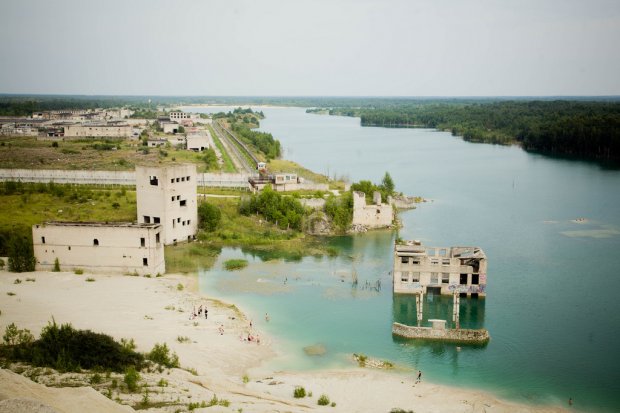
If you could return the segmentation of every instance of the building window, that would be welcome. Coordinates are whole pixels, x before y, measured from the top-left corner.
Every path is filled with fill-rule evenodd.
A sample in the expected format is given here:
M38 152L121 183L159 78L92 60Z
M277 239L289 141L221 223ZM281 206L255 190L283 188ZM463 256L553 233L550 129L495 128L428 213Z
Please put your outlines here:
M174 183L174 178L172 178L171 181L171 183Z
M171 198L172 203L173 201L174 203L175 198L173 195Z
M148 260L147 258L143 258L143 266L148 266Z
M156 243L159 244L160 242L160 233L156 233Z
M181 217L177 218L177 223L180 223L181 222L181 218L179 218Z
M143 216L144 223L145 223L149 224L150 222L150 216Z
M99 243L98 239L94 239L93 241L93 245L96 246L100 245L99 244Z
M442 273L442 283L445 284L449 284L449 273Z
M420 272L412 272L412 282L419 282L420 280Z
M414 265L420 265L420 261L418 260L413 260L412 263Z
M187 225L191 224L190 223L190 220L187 220Z
M179 178L176 178L176 181L177 183L181 181L180 180Z
M185 177L181 177L181 181L184 182L185 181Z
M439 277L437 272L433 272L432 274L431 272L431 284L439 284Z
M181 200L180 202L180 206L185 207L186 205L186 200Z
M175 228L176 222L176 221L174 218L172 221L172 227Z
M401 257L401 263L403 264L407 264L409 261L409 257Z
M141 247L145 247L145 238L143 237L141 237L140 240Z
M409 280L408 272L402 272L401 275L401 282L408 282Z
M41 240L42 244L45 244L45 237L41 237Z
M437 265L439 264L439 260L435 259L432 259L431 262L432 265Z
M467 284L468 274L460 274L460 283L461 285L465 285Z
M156 223L160 223L160 217L153 217L153 222Z
M478 285L479 283L479 274L472 274L472 285Z
M70 251L71 250L71 246L68 246L68 250Z
M446 256L447 252L447 250L445 249L440 249L439 251L439 255L442 256Z
M149 176L150 185L155 186L159 185L158 184L158 180L157 176Z
M187 180L189 183L190 179L190 176L187 176L186 178L186 182Z
M450 259L443 259L442 262L443 265L450 265Z

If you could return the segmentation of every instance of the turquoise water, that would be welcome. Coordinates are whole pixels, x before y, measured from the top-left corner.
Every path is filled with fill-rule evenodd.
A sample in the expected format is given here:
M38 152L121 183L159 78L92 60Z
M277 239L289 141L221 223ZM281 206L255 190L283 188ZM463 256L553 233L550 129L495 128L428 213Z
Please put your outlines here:
M476 302L462 302L461 321L469 326L487 328L493 338L487 346L456 349L455 345L408 343L391 338L391 321L411 319L416 307L409 297L392 297L390 276L393 233L381 232L331 240L342 252L338 258L304 258L301 262L263 261L237 250L224 249L219 261L244 255L253 262L245 271L232 273L222 271L220 262L210 271L201 273L201 287L204 292L238 302L259 320L259 326L278 338L287 356L274 361L277 367L307 369L346 365L346 354L360 352L424 370L425 376L440 383L485 389L520 402L563 403L572 396L578 407L591 411L616 411L620 400L620 303L616 293L619 271L616 257L620 251L620 171L604 169L593 163L557 159L526 153L519 148L467 143L446 133L421 129L360 128L359 119L310 115L300 108L262 108L266 115L261 127L282 141L286 157L325 174L378 181L389 170L399 191L433 200L402 214L401 238L422 240L427 245L477 245L483 247L489 259L487 298ZM428 297L425 318L450 312L450 303L440 297ZM301 348L318 343L324 344L329 353L322 357L307 357ZM366 282L374 285L381 280L381 291L366 288ZM270 324L261 320L265 311L271 315ZM358 274L357 289L352 284L352 273ZM577 218L587 218L585 223L571 222Z

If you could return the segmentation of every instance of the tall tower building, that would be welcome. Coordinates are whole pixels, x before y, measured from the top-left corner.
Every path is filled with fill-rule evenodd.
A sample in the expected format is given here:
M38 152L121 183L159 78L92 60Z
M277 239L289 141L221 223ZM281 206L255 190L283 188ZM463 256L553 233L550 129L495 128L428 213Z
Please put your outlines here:
M197 229L197 181L196 166L192 164L183 164L183 165L164 167L136 167L136 186L138 223L160 223L163 228L163 243L167 245L194 239Z

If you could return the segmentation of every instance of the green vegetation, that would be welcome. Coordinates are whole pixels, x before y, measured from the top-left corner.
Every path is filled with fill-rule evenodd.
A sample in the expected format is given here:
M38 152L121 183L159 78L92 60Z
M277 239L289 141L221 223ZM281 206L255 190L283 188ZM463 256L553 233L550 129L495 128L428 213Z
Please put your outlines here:
M540 101L452 102L429 103L419 102L401 102L397 104L380 104L370 108L337 108L330 110L330 114L360 117L362 126L406 127L426 127L451 131L454 136L462 136L466 141L504 144L519 143L525 150L584 158L593 158L607 160L620 160L620 103L605 101L572 101L564 100Z
M8 258L8 269L12 272L25 272L34 271L35 267L35 260L31 236L18 234L11 234L6 247Z
M236 173L237 171L232 160L223 145L219 138L213 129L211 125L209 125L208 128L213 139L215 145L218 149L222 157L223 165L223 172L232 173Z
M208 148L202 152L203 162L204 160L206 170L209 171L215 171L219 170L219 168L217 160L217 156L214 149L212 148Z
M54 265L52 271L55 272L60 272L60 265L59 260L56 256L54 263Z
M386 172L383 179L381 184L377 185L369 181L363 180L358 182L351 185L351 190L356 191L365 192L367 202L372 202L374 191L381 192L382 202L387 202L387 198L394 195L394 188L395 186L390 174Z
M322 394L319 398L317 402L317 404L322 406L326 406L330 404L330 400L328 396L324 394Z
M293 394L295 398L302 398L306 397L306 391L304 387L300 386L296 386Z
M7 359L25 362L38 366L51 367L63 372L68 371L78 371L82 369L91 369L97 367L119 372L130 366L140 367L143 362L143 356L132 350L128 350L109 336L92 332L88 330L76 330L69 324L57 325L54 320L42 329L39 340L33 340L32 334L27 330L19 330L14 325L7 327L4 338L4 345L0 346L0 355Z
M241 199L239 209L240 213L247 216L254 213L260 214L268 221L274 223L282 229L287 229L291 228L300 231L303 227L303 221L306 211L297 198L289 196L285 196L275 191L268 185L258 195L254 195Z
M232 271L242 269L248 266L248 261L244 259L230 259L224 262L224 268L228 271Z
M127 387L130 392L135 392L138 388L138 383L141 378L140 374L136 370L132 365L126 369L124 376L124 381Z
M267 161L273 159L281 157L281 145L279 141L273 138L273 136L269 133L255 131L244 125L236 123L232 125L232 130L240 140L249 145L257 152L263 156Z
M179 368L179 363L178 357L175 352L170 352L170 351L166 343L162 344L156 343L151 351L147 355L147 359L154 362L159 364L168 368Z
M221 213L220 209L216 206L205 201L200 203L198 207L198 211L199 227L207 231L214 231L218 226L221 220Z

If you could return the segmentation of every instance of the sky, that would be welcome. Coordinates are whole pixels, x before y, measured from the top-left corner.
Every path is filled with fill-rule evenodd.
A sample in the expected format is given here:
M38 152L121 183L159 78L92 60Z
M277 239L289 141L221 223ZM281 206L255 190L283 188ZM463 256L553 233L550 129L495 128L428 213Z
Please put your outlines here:
M329 96L569 96L620 95L620 0L213 0L0 0L0 93L140 95Z

